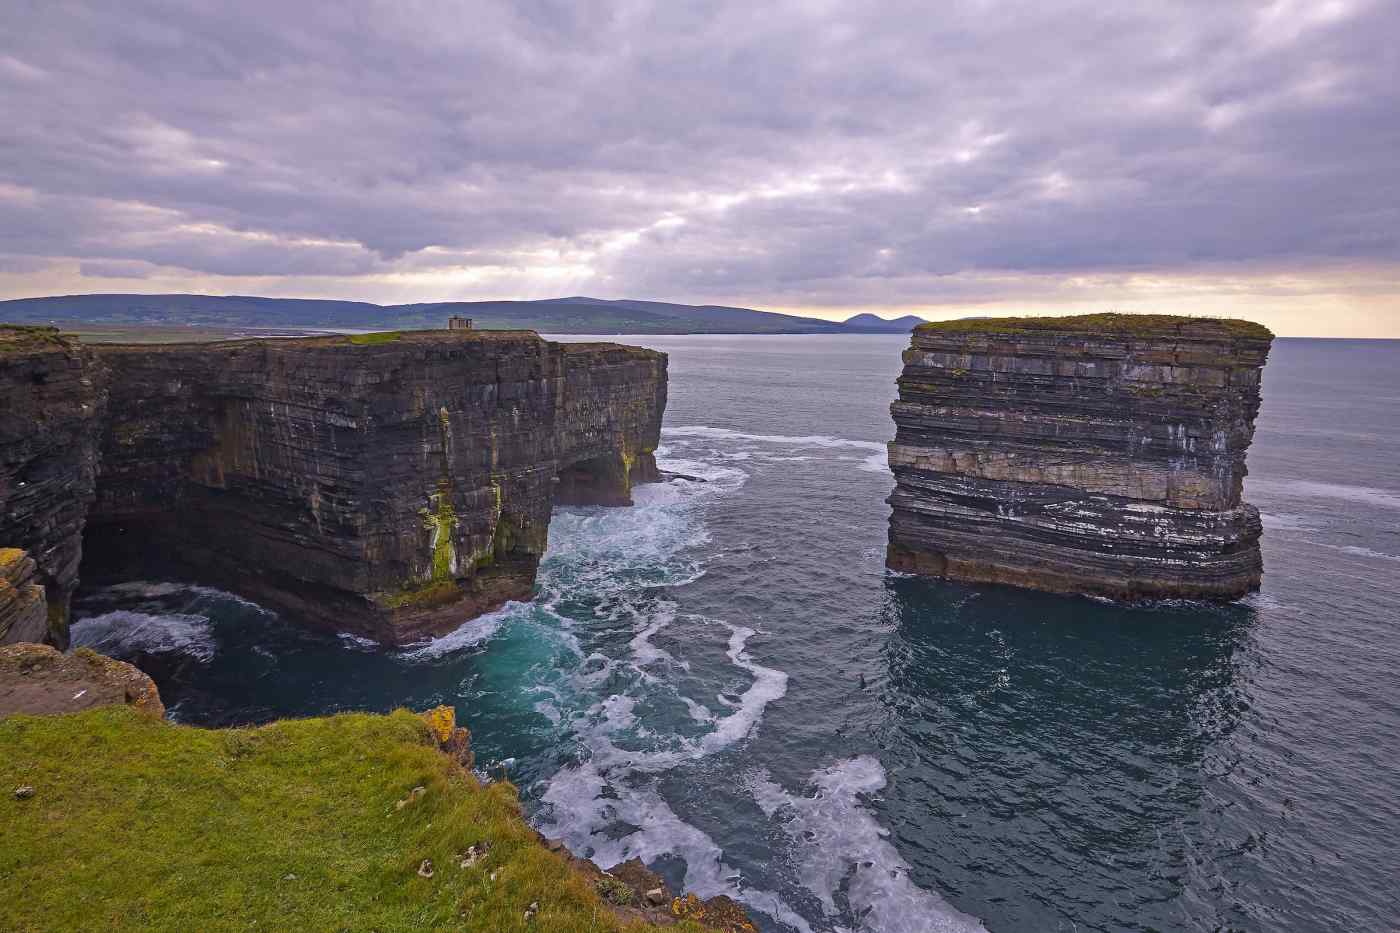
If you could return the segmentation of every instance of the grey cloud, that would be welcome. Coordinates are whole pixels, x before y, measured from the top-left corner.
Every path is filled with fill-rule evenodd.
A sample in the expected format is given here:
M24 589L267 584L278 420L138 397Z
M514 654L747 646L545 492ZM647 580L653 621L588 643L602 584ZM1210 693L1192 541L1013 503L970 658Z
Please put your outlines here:
M518 250L584 254L612 294L722 300L753 296L857 303L934 287L953 274L1011 272L1028 275L1185 268L1206 264L1400 260L1400 101L1400 8L1386 2L1237 4L1211 2L1004 4L621 3L536 1L527 3L9 3L0 66L0 250L19 256L75 258L98 270L140 262L223 275L350 277L451 265L508 264Z

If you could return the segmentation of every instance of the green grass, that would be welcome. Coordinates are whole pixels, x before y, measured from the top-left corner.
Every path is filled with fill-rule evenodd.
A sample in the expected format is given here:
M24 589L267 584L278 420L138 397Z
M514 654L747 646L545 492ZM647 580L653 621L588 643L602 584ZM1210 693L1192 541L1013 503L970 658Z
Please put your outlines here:
M1171 334L1188 324L1212 326L1224 336L1271 339L1274 334L1262 325L1247 320L1152 314L1100 313L1057 317L970 318L926 323L916 326L916 331L928 333L983 334L1020 334L1050 331L1077 333L1099 333L1117 335L1148 335Z
M378 345L397 341L401 339L402 331L388 331L353 335L348 338L350 343L357 345Z
M42 346L50 346L66 348L71 347L71 335L62 334L56 327L41 325L31 325L0 323L0 353L9 350L30 350Z
M0 719L0 892L0 930L64 930L321 930L642 931L656 927L623 924L603 904L591 882L538 842L520 815L514 787L504 782L484 786L434 747L423 719L406 712L281 721L258 729L206 730L159 721L125 708L104 708L73 715ZM484 862L463 870L454 856L481 841L492 847ZM32 799L17 800L11 791L22 784L36 788ZM420 785L427 792L400 809L395 806ZM425 857L434 863L433 878L417 874ZM527 924L523 915L533 901L540 910Z
M421 608L429 608L447 604L461 598L463 592L453 579L410 584L401 590L373 594L376 601L382 608L393 609L410 607Z

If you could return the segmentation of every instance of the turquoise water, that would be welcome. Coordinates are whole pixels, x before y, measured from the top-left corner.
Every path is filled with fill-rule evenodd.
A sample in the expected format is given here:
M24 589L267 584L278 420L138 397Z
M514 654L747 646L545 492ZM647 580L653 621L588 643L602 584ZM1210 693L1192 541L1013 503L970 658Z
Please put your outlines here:
M467 623L454 634L401 652L313 633L218 591L144 580L83 595L74 640L139 662L154 674L175 719L216 725L330 711L453 703L472 728L480 766L510 773L539 829L604 864L638 855L685 888L740 897L768 930L1388 930L1400 924L1400 632L1400 342L1279 340L1270 364L1246 494L1265 514L1265 589L1234 607L1171 605L1150 609L897 577L881 567L891 479L882 460L903 337L645 337L672 360L662 467L708 480L644 487L633 510L563 509L554 517L537 599Z

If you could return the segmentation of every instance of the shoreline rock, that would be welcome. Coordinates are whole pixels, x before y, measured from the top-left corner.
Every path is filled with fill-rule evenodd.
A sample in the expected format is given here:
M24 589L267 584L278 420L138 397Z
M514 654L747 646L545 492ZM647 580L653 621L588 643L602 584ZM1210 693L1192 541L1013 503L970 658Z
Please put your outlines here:
M892 413L898 431L888 456L895 477L887 565L893 569L927 576L1132 600L1175 598L1231 600L1258 589L1262 573L1258 511L1241 501L1245 460L1260 402L1260 375L1273 335L1250 322L1149 315L1088 315L1068 318L972 319L921 325L912 336Z

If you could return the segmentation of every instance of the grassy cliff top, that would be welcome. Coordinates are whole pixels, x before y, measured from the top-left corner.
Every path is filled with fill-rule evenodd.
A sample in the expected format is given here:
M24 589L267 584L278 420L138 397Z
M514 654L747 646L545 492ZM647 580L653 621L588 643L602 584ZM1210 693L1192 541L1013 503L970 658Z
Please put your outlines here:
M660 928L626 920L606 909L592 884L561 855L541 845L521 816L514 787L504 782L484 786L434 746L423 718L402 711L386 716L358 714L284 721L253 729L209 730L170 724L123 707L108 707L62 716L14 716L0 720L0 873L7 896L0 898L0 930L350 930L636 931ZM462 852L481 843L490 847L480 863L461 868ZM426 858L433 862L429 878L419 872ZM33 788L25 800L15 790ZM696 930L687 922L671 930Z
M73 342L71 338L61 333L57 328L49 326L9 324L0 323L0 353L15 351L26 351L48 346L59 348L69 348Z
M1097 313L1071 316L1042 317L971 318L925 323L914 329L919 333L952 334L1029 334L1045 332L1139 336L1177 336L1187 332L1193 336L1210 336L1272 339L1273 333L1262 325L1247 320L1150 314Z

